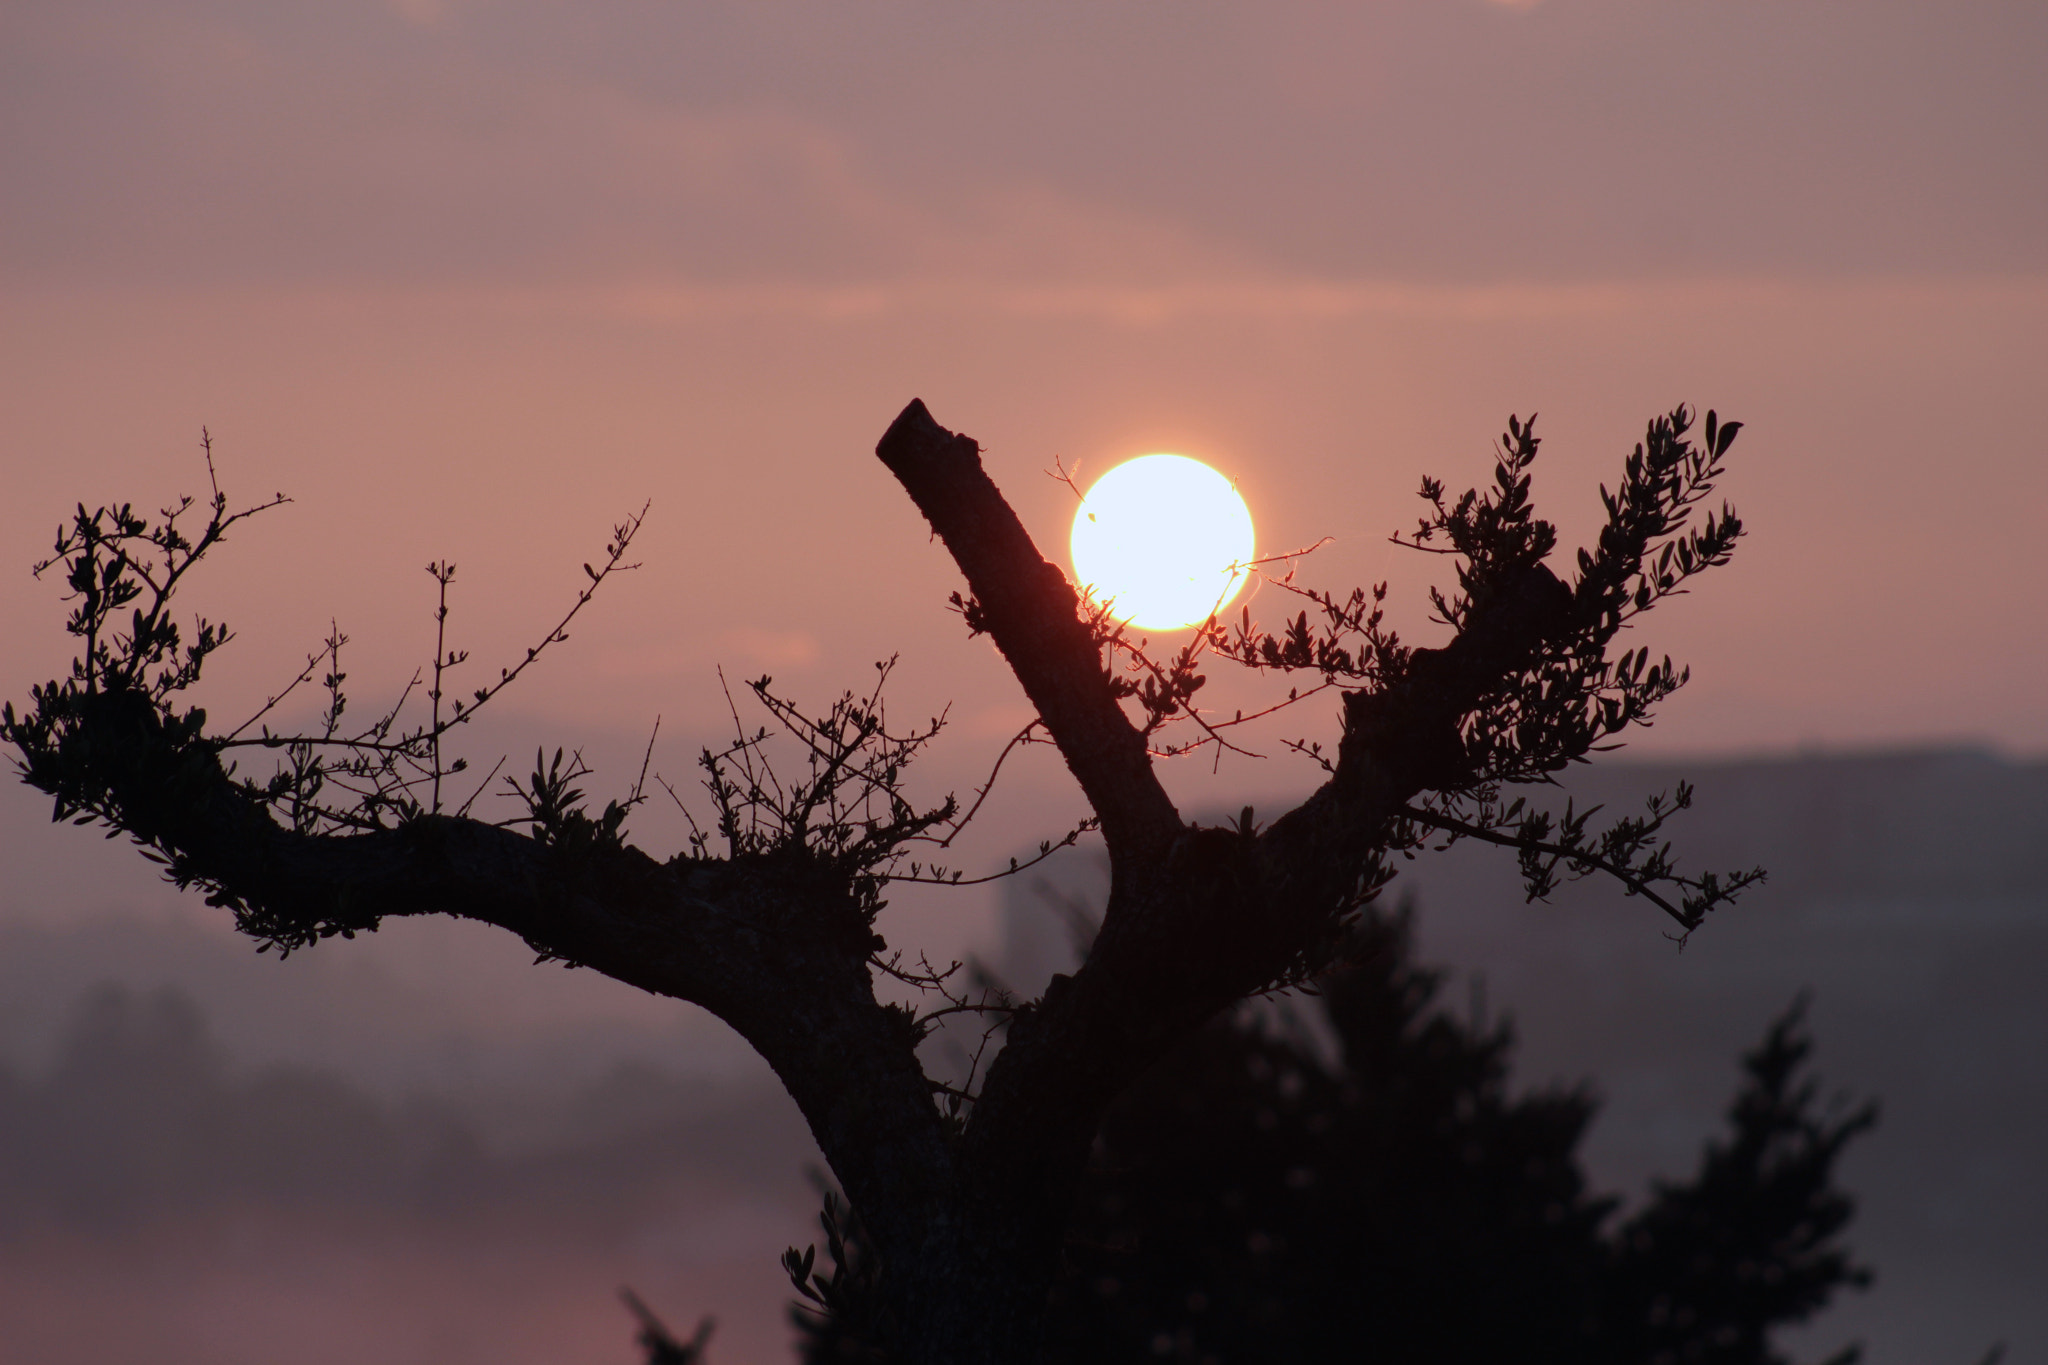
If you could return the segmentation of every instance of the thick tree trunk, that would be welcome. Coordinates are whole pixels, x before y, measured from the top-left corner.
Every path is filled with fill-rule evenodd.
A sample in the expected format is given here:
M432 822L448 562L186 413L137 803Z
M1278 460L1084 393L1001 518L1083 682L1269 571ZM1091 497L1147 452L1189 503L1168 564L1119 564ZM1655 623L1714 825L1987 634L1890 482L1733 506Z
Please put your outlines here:
M894 1335L889 1359L902 1365L1029 1365L1036 1360L1057 1248L1044 1247L1037 1230L963 1219L950 1237L935 1238L901 1265L900 1282L891 1285L899 1329ZM891 1281L899 1281L898 1264L890 1261L885 1272Z

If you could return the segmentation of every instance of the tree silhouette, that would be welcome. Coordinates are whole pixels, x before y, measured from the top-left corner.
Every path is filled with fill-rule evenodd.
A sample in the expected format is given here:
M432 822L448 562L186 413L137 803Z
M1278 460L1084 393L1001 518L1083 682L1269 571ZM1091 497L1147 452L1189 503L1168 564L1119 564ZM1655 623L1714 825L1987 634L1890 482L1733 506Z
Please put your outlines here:
M1358 967L1328 982L1321 1004L1338 1056L1266 1020L1219 1021L1182 1046L1120 1100L1105 1122L1078 1206L1051 1326L1059 1360L1301 1361L1370 1358L1398 1362L1711 1362L1773 1365L1766 1332L1816 1312L1836 1289L1867 1279L1834 1243L1852 1208L1830 1181L1841 1147L1874 1120L1874 1109L1818 1113L1814 1086L1794 1080L1808 1050L1795 1004L1745 1060L1746 1080L1730 1112L1731 1139L1711 1145L1692 1181L1658 1185L1644 1208L1609 1231L1615 1201L1588 1194L1575 1151L1596 1106L1584 1089L1509 1097L1510 1028L1469 1025L1432 1005L1440 977L1410 964L1407 915L1368 916L1356 934Z
M715 1324L711 1318L702 1318L690 1342L682 1342L655 1313L630 1290L622 1290L621 1297L641 1326L636 1340L644 1352L647 1365L704 1365L706 1346Z
M1442 974L1412 965L1409 912L1367 912L1352 933L1352 967L1326 981L1321 998L1326 1038L1270 1013L1217 1020L1177 1046L1118 1100L1105 1119L1077 1199L1049 1319L1047 1358L1084 1365L1154 1360L1222 1363L1370 1360L1485 1365L1504 1360L1610 1365L1781 1365L1767 1338L1771 1328L1804 1321L1840 1289L1869 1282L1837 1242L1853 1207L1831 1181L1842 1147L1875 1121L1875 1106L1825 1111L1799 1071L1810 1051L1797 1000L1744 1060L1745 1080L1728 1114L1730 1137L1709 1144L1693 1180L1657 1183L1643 1208L1610 1230L1617 1200L1588 1194L1575 1151L1597 1106L1585 1088L1509 1097L1510 1026L1465 1023L1434 1005ZM794 1308L808 1365L880 1359L861 1233L829 1195L825 1220L836 1292ZM1851 1347L1827 1365L1854 1361Z
M977 442L943 429L913 401L876 448L966 576L954 607L1000 650L1089 802L1112 863L1112 890L1090 962L1029 1003L968 994L888 946L873 925L890 880L960 878L911 855L967 818L951 800L921 810L904 797L901 774L937 729L891 730L877 688L807 712L758 681L752 690L801 755L796 771L775 769L768 725L703 758L715 820L682 854L657 859L624 838L642 786L588 814L575 762L535 763L523 831L483 821L456 803L442 741L519 677L625 559L639 519L623 521L563 620L492 682L458 698L448 690L467 656L438 638L418 722L401 705L358 727L347 721L338 631L291 686L320 679L328 706L310 732L271 731L271 707L227 731L181 697L229 635L218 623L177 624L172 605L192 569L246 516L218 491L150 518L125 505L76 512L43 568L62 572L81 649L71 672L0 717L27 781L54 797L55 816L124 831L181 886L199 888L263 946L288 951L374 929L386 916L449 913L508 928L539 953L705 1007L745 1036L789 1089L869 1236L892 1357L957 1365L1031 1359L1094 1136L1111 1102L1169 1049L1241 998L1310 980L1342 961L1349 926L1406 856L1433 840L1475 839L1515 849L1532 896L1570 875L1611 874L1690 932L1761 873L1682 874L1660 832L1689 790L1599 827L1589 811L1542 812L1506 789L1545 780L1649 717L1686 674L1616 639L1634 618L1729 557L1742 527L1727 507L1693 522L1739 426L1709 413L1698 443L1686 408L1654 420L1604 499L1606 523L1565 580L1547 566L1557 535L1532 507L1533 426L1510 419L1489 485L1454 499L1425 479L1425 513L1408 543L1451 559L1457 583L1431 596L1448 642L1416 649L1383 624L1384 586L1339 595L1275 580L1303 604L1279 630L1210 621L1171 657L1154 658L1044 560L982 466ZM1224 743L1248 717L1209 715L1195 701L1210 657L1295 681L1274 709L1330 693L1343 722L1335 752L1300 746L1327 771L1315 793L1274 819L1200 828L1177 813L1154 767L1160 757ZM933 1081L915 1051L938 1016L980 1010L1006 1021L1005 1044L975 1089ZM877 971L927 991L925 1011L878 1000ZM275 757L267 778L240 773L236 759ZM435 563L442 626L453 565Z

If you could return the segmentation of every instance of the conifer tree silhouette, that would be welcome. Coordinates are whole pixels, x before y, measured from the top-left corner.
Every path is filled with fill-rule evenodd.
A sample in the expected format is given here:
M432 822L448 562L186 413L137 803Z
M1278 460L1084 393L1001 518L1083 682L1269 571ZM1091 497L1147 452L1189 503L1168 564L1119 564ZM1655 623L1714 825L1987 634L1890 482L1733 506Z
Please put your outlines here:
M1853 1207L1833 1178L1842 1149L1875 1121L1875 1106L1823 1113L1817 1083L1800 1074L1812 1047L1803 1030L1805 1001L1794 1002L1746 1059L1726 1138L1710 1142L1691 1180L1658 1183L1640 1211L1610 1228L1618 1201L1588 1192L1576 1149L1598 1106L1585 1088L1510 1096L1511 1027L1478 1028L1435 1006L1441 976L1412 963L1409 913L1367 913L1353 933L1352 969L1325 983L1320 1004L1339 1056L1269 1014L1217 1021L1177 1047L1113 1106L1095 1145L1064 1245L1064 1274L1053 1292L1045 1359L1082 1365L1161 1361L1245 1365L1366 1360L1412 1365L1489 1365L1508 1360L1560 1365L1783 1365L1768 1341L1771 1329L1805 1321L1835 1294L1870 1281L1839 1241ZM856 1275L834 1298L795 1306L806 1365L884 1360ZM829 1241L834 1267L859 1264L866 1248L842 1226ZM1849 1365L1852 1346L1826 1364Z

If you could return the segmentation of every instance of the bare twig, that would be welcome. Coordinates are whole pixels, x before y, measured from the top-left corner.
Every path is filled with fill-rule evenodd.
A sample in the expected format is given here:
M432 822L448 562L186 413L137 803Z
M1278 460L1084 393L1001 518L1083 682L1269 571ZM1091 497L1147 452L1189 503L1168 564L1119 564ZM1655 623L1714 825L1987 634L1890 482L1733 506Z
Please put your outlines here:
M993 764L989 776L977 789L977 796L971 807L951 825L950 831L943 840L934 840L940 848L948 848L973 819L991 792L1004 762L1013 750L1027 744L1041 742L1033 738L1033 731L1042 728L1043 721L1035 717L1004 745Z

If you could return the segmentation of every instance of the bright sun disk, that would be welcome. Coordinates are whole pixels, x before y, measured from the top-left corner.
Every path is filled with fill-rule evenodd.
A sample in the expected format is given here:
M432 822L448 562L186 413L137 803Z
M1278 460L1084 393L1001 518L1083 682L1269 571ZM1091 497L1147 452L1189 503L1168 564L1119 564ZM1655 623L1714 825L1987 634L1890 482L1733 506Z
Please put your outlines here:
M1227 605L1243 587L1254 552L1254 527L1246 504L1226 477L1196 460L1174 454L1151 454L1129 460L1104 474L1087 493L1075 517L1070 544L1077 580L1097 601L1109 603L1112 616L1144 629L1175 630L1198 624Z

